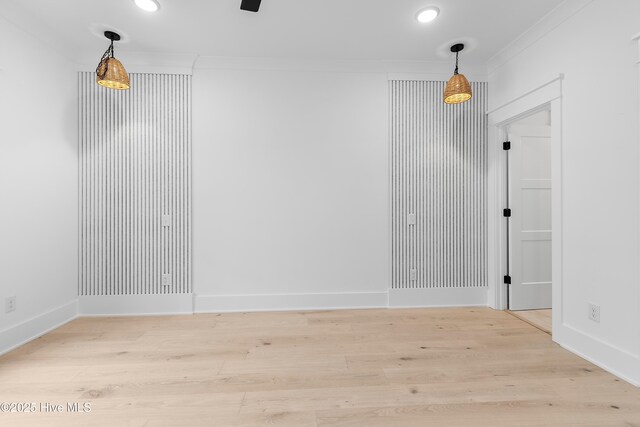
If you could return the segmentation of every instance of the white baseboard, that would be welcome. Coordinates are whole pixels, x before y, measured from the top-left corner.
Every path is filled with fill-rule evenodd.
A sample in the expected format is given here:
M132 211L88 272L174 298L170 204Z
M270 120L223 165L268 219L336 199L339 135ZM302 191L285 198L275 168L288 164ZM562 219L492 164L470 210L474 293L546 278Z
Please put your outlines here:
M480 288L444 288L422 289L389 289L389 307L392 308L453 307L476 306L487 306L488 300L488 288L484 287Z
M226 312L275 311L350 309L375 308L444 307L477 306L487 306L488 288L448 288L446 289L391 289L387 292L354 293L312 294L249 295L194 295L195 313Z
M558 333L553 335L553 340L567 350L620 378L621 379L632 384L637 387L640 387L640 357L618 348L599 339L584 333L568 325L565 324L560 326Z
M70 302L40 315L35 316L9 328L0 331L0 355L4 354L41 336L65 324L74 319L78 316L78 301L74 300Z
M169 294L165 295L129 295L107 296L79 296L79 314L82 316L138 316L182 314L193 314L193 294Z
M388 292L372 292L370 293L338 293L316 294L288 294L248 295L195 295L194 304L196 313L239 312L279 311L316 310L349 309L378 308L387 307Z

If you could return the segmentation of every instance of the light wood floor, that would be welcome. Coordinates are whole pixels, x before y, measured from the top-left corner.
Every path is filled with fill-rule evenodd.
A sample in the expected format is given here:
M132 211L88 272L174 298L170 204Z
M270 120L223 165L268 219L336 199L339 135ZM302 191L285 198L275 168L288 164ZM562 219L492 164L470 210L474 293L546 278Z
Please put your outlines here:
M640 391L552 343L547 334L505 312L477 309L380 310L237 314L134 318L86 318L77 320L0 358L0 402L91 403L92 412L79 414L0 414L0 426L319 426L581 426L640 426Z
M552 309L546 309L542 310L534 310L514 311L510 311L511 314L517 317L549 334L553 333L552 332Z

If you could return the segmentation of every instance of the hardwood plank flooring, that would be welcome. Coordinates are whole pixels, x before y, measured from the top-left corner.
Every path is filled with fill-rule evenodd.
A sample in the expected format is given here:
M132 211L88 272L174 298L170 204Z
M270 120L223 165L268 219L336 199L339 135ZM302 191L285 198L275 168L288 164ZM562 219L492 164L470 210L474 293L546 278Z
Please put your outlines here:
M479 308L448 309L364 310L268 313L245 313L155 317L82 318L74 321L0 358L0 402L63 404L64 413L0 413L0 426L315 426L598 426L640 426L640 390L555 345L547 334L505 312ZM90 413L67 413L66 402L91 403Z
M552 332L552 309L545 309L541 310L534 310L514 311L510 311L511 314L517 317L549 334L553 333Z

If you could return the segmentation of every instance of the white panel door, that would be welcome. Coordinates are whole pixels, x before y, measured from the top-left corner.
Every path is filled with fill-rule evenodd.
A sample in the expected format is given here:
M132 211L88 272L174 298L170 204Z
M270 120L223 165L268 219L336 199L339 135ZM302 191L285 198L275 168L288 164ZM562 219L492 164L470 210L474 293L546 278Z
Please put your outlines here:
M551 202L552 198L551 161L551 126L536 126L514 125L509 128L509 138L511 142L511 149L509 153L509 180L511 217L510 222L510 272L512 281L509 294L509 309L514 310L543 309L551 308L552 298L552 215Z

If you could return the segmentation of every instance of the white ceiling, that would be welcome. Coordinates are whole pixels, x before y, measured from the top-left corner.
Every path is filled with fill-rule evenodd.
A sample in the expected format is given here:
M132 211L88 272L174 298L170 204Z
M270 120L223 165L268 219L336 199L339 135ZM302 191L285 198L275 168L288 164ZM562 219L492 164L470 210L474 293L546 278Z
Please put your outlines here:
M447 57L447 46L458 40L466 41L470 46L461 58L469 63L483 63L563 1L560 0L263 0L260 13L240 11L240 0L159 0L162 8L156 13L143 12L134 5L133 0L1 0L0 4L9 2L43 24L59 42L81 55L89 52L98 57L107 46L107 40L94 35L105 28L113 28L125 34L126 40L115 48L133 52L198 54L211 56L375 60L417 60L440 61ZM414 17L417 11L429 5L437 5L442 12L437 20L429 24L419 24Z

